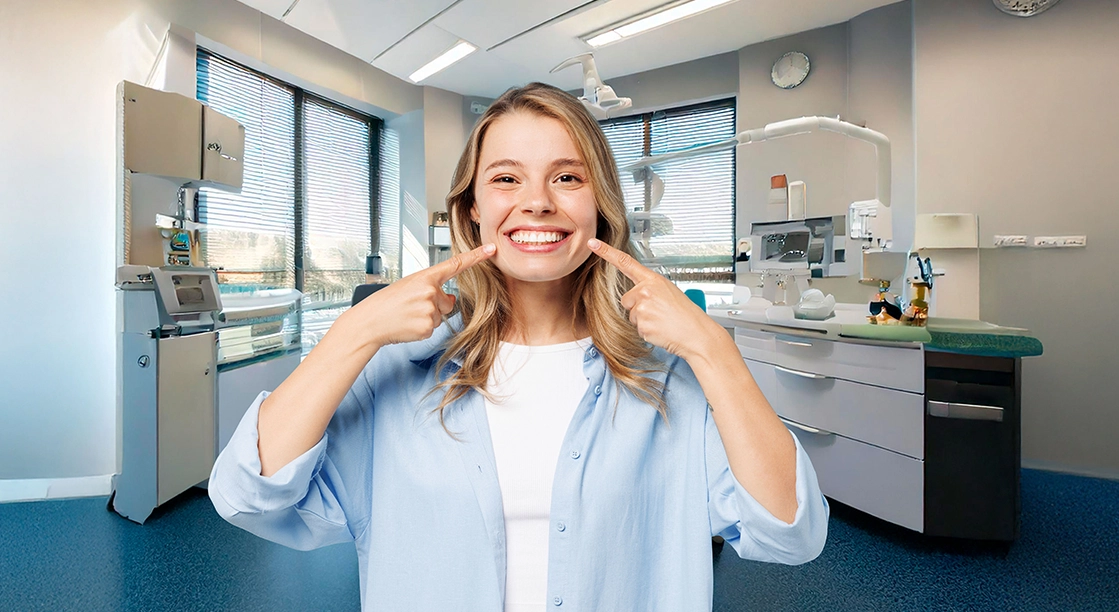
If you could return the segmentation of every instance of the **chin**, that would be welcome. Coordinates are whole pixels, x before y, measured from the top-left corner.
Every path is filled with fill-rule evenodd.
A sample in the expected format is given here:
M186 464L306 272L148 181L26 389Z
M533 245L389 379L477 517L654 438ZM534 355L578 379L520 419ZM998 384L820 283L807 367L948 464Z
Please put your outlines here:
M543 283L559 281L567 278L578 269L582 262L550 262L540 261L530 262L518 261L514 262L499 259L494 263L497 267L507 278L523 282Z

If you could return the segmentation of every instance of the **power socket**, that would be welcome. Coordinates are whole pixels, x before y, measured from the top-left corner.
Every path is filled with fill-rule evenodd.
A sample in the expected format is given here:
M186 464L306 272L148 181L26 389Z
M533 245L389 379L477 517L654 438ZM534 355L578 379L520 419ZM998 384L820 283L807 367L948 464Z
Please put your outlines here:
M996 235L994 238L994 245L997 247L1028 247L1028 238L1024 235Z
M1086 236L1081 235L1079 236L1038 236L1034 238L1033 246L1036 248L1073 248L1086 247Z

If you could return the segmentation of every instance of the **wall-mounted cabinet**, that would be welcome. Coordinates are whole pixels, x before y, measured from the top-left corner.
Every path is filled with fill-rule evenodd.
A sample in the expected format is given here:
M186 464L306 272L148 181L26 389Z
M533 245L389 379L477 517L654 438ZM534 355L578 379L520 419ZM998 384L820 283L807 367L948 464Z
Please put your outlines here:
M160 91L125 81L120 86L123 109L123 141L124 167L130 172L160 176L180 183L240 190L242 184L245 129L241 124L194 99L179 94Z

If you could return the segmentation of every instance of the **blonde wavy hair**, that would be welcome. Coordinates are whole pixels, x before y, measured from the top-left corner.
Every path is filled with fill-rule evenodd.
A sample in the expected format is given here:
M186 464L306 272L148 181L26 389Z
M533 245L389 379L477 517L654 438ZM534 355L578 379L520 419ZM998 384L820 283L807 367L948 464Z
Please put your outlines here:
M475 204L474 189L482 143L488 128L503 115L522 112L555 119L564 125L584 161L597 205L598 217L596 238L633 257L622 189L610 147L598 124L575 97L555 87L540 83L535 83L507 91L486 110L473 129L456 168L446 204L450 220L452 252L464 253L481 245L479 227L472 222L470 213ZM640 337L620 303L621 297L634 283L600 257L593 255L572 273L573 307L571 317L573 327L582 318L617 384L654 408L668 421L663 384L647 375L664 369L651 357L651 349ZM461 313L463 328L450 339L436 371L441 371L451 359L460 358L463 367L436 386L446 391L437 409L441 423L445 407L475 389L485 394L488 376L505 333L515 324L504 276L490 260L463 271L456 278L460 293L456 306Z

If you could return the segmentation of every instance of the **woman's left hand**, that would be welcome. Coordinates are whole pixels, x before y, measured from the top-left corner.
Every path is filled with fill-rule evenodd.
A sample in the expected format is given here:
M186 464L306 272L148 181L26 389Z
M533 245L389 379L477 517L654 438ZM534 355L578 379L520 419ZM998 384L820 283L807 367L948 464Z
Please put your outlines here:
M606 260L635 283L634 287L622 296L621 304L629 313L629 318L645 341L665 349L687 360L702 353L716 333L725 335L724 331L694 303L670 281L639 263L631 256L596 239L590 239L588 245L592 252Z

